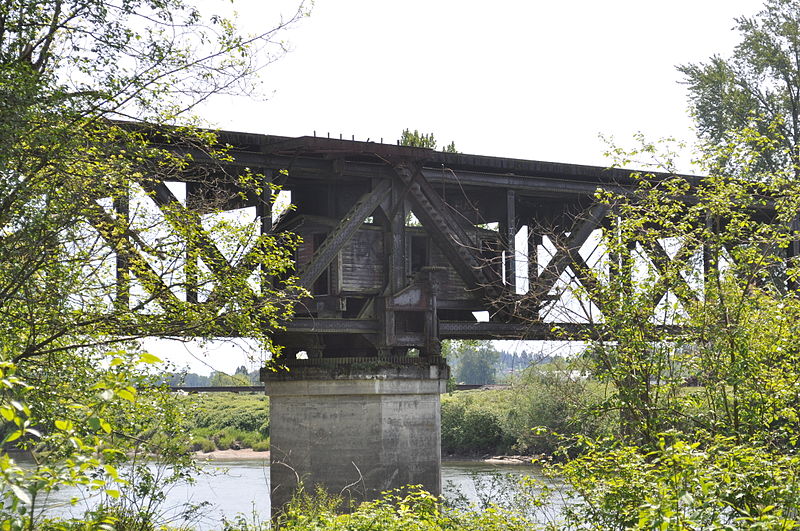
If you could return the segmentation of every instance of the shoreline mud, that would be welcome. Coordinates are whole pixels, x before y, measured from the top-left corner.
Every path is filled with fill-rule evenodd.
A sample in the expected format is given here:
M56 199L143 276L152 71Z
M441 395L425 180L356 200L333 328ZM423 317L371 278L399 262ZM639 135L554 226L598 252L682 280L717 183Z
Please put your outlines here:
M206 460L256 460L269 461L270 457L270 451L255 451L249 448L235 450L231 449L225 450L216 450L209 452L196 452L192 455L195 459ZM450 455L441 457L443 462L454 461L464 461L497 465L512 465L516 466L525 465L533 465L532 461L535 458L531 456L513 455L503 455L479 457L471 456Z

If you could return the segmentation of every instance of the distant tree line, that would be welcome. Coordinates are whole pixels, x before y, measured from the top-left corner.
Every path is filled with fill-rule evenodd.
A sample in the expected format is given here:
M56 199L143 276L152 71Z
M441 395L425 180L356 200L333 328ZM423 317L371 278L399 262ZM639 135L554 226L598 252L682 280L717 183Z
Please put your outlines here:
M258 370L248 371L245 366L239 366L232 375L226 373L221 371L212 371L210 375L206 376L191 372L178 372L172 375L166 382L170 386L210 387L233 386L251 386L260 384Z
M474 385L485 385L506 382L510 376L521 371L534 364L544 366L565 360L561 357L542 353L518 352L507 352L496 349L490 341L453 341L447 342L443 349L456 383Z

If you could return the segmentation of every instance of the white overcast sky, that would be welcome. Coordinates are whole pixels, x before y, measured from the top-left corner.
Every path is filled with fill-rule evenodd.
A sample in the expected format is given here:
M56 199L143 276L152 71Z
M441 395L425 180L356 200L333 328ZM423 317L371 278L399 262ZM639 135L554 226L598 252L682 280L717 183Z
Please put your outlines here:
M751 0L592 0L530 1L414 0L317 0L310 15L282 35L291 51L263 72L265 98L217 98L199 110L209 124L224 129L289 136L316 135L395 142L404 128L434 133L441 145L454 141L459 152L606 166L600 134L611 136L622 145L630 145L633 134L640 131L653 140L662 137L693 139L685 89L675 65L704 61L713 54L729 55L738 40L733 17L756 14L762 2ZM291 1L239 0L235 4L245 28L255 33L273 26L282 9L288 14ZM221 346L204 358L206 366L177 353L185 350L153 345L153 352L180 362L188 361L196 372L209 373L210 367L230 372L247 361L243 353Z
M685 87L674 65L705 60L712 54L728 55L737 41L733 17L758 12L761 2L750 0L594 0L530 1L412 0L317 0L310 16L284 35L292 51L263 72L268 101L241 100L218 102L203 109L203 116L219 128L293 136L317 134L396 142L404 127L434 133L440 144L454 140L459 151L477 154L600 165L606 164L598 134L612 135L623 144L638 130L653 138L668 136L691 138ZM237 3L244 25L253 32L275 20L276 2L251 0Z

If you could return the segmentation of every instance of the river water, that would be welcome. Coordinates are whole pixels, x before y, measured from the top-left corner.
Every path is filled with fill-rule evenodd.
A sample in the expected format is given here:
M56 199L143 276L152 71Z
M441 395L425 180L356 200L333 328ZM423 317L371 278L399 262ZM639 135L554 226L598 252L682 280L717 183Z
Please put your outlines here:
M267 521L270 515L269 492L269 461L256 459L231 461L215 460L202 465L206 473L198 476L193 484L176 485L166 492L166 497L159 509L162 519L175 525L180 525L176 515L185 504L204 504L196 518L192 520L191 526L199 531L220 529L223 516L230 519L239 513L249 522ZM445 494L455 498L463 494L462 499L477 504L489 497L494 496L503 478L512 475L527 475L542 479L538 469L532 466L494 465L477 462L445 461L442 467L442 482ZM48 515L80 518L84 511L95 506L97 502L96 498L87 497L78 489L64 489L50 495L42 506ZM70 500L76 496L82 499L77 505L71 505Z

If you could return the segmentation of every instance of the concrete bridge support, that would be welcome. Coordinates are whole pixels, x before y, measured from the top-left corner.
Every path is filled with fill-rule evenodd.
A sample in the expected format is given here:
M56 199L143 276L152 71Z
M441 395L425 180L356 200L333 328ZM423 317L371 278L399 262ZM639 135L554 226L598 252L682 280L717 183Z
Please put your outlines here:
M342 495L347 503L379 498L381 492L408 484L421 485L433 494L439 494L441 489L440 424L440 394L446 390L448 367L443 363L421 363L418 358L415 365L396 365L374 357L368 362L336 366L318 366L294 367L288 372L266 372L263 377L270 400L271 466L270 475L273 515L289 500L301 481L307 491L319 484L332 493ZM307 362L330 362L328 358Z

